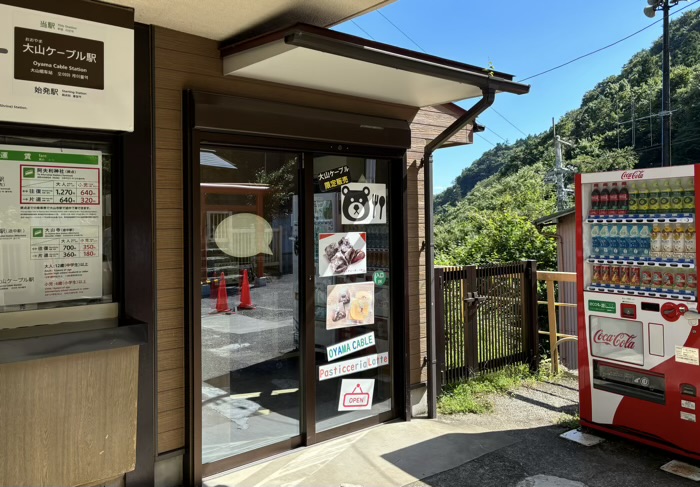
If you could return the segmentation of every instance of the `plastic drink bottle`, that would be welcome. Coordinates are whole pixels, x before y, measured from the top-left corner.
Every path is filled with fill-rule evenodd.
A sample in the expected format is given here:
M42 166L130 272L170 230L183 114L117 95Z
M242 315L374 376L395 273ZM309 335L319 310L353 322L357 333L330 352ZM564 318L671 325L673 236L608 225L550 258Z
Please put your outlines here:
M591 255L596 257L601 255L600 240L600 229L601 225L593 225L591 228Z
M629 250L629 229L627 225L620 225L618 232L618 243L617 247L618 251L618 256L625 258L630 257Z
M639 225L630 225L628 232L628 242L627 244L628 256L636 258L640 257Z
M638 245L640 249L640 256L646 258L650 257L651 253L652 245L652 226L648 224L640 225L640 230L638 242Z
M682 224L676 223L673 229L673 241L672 245L674 250L672 250L674 259L681 259L685 258L685 232Z
M661 183L659 191L659 208L660 212L665 214L670 213L671 207L671 188L670 183L668 179L664 179Z
M650 181L648 184L649 191L648 194L648 214L658 214L660 209L659 204L659 189L657 181Z
M689 223L685 225L684 240L684 250L685 258L694 261L696 254L696 230L695 223Z
M617 216L626 216L629 212L629 193L626 182L622 182L621 185L618 196L617 211Z
M609 198L610 192L608 188L608 184L603 182L603 186L600 192L599 199L599 215L603 216L604 215L608 215L609 205Z
M671 213L683 213L683 195L684 191L680 180L681 179L677 178L672 181L671 188Z
M652 259L657 259L661 258L662 252L662 227L660 223L654 223L652 227L651 236L651 248L650 255Z
M683 213L695 213L695 196L694 181L692 177L682 181L683 191Z
M639 211L638 207L639 187L638 183L630 183L629 192L629 199L628 210L630 214L637 214Z
M637 210L639 214L647 214L649 211L648 203L649 193L647 184L643 181L636 184L637 196Z
M672 224L667 222L667 223L662 224L661 235L661 258L665 259L669 259L673 258L673 229Z
M590 216L599 216L600 198L600 193L599 184L595 183L591 195L591 205Z
M619 249L619 225L609 225L608 238L609 256L614 258L620 256Z
M608 215L611 216L618 216L619 191L618 184L616 183L612 183L612 187L610 190L609 196Z
M601 225L599 232L600 252L600 256L606 257L610 255L609 238L609 225Z

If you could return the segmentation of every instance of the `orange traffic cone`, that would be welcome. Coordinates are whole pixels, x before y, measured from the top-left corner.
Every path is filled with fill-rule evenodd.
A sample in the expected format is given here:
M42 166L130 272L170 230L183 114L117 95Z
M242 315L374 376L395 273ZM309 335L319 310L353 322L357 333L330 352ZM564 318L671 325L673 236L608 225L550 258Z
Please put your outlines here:
M219 283L218 293L216 307L216 312L220 313L223 312L230 312L231 310L229 306L224 273L222 271Z
M250 287L249 283L247 270L243 270L243 280L241 290L241 301L237 309L250 310L257 308L253 305L250 294Z

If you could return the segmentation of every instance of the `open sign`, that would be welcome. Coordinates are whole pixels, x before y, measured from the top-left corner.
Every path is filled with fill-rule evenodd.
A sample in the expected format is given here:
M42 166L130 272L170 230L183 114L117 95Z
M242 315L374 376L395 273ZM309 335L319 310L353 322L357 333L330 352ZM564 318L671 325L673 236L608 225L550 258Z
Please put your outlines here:
M340 397L338 411L360 410L369 410L372 406L372 400L375 379L344 379L341 385Z

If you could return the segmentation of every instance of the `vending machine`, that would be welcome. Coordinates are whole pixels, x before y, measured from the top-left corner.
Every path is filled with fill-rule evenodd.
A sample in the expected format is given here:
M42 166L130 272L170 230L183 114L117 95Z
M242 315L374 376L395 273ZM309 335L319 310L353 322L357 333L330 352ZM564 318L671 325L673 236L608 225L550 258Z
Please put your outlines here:
M698 421L700 378L700 332L697 294L696 207L697 175L700 165L576 175L576 191L580 413L582 426L615 434L700 460L700 425Z

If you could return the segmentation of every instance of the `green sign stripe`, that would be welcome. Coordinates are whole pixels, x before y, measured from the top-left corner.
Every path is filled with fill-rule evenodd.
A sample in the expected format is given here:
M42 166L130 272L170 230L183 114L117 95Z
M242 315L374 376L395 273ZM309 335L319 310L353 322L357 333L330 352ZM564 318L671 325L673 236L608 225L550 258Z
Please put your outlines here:
M612 302L593 300L589 300L588 307L589 311L596 312L612 313L612 314L616 313L616 303Z
M70 164L95 165L99 165L99 156L93 155L76 154L68 153L24 152L20 151L4 151L0 148L0 162L11 162L42 163L57 163Z

